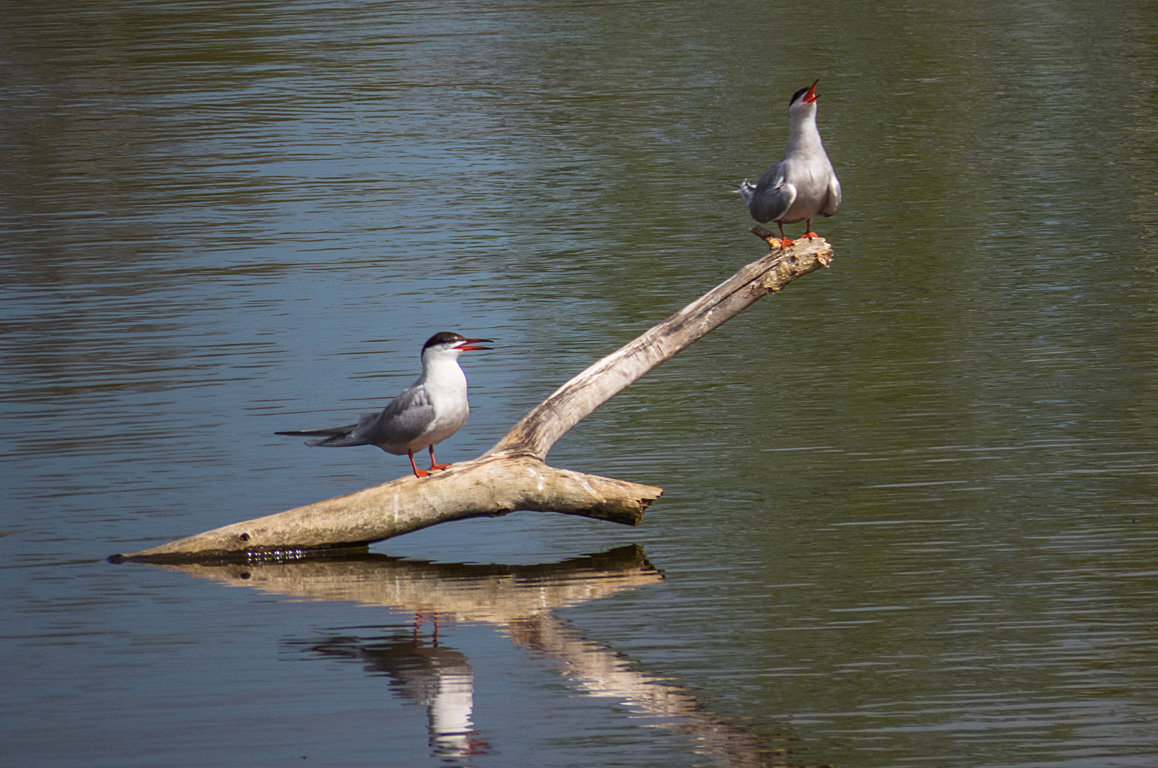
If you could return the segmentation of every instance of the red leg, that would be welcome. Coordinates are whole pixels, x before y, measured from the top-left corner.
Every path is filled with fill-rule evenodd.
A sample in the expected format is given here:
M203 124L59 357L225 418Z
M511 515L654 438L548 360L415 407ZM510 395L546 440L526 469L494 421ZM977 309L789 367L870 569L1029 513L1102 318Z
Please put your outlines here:
M445 469L451 465L449 464L437 464L435 460L433 445L432 444L429 448L431 463L430 471L433 471Z
M785 248L789 247L793 245L794 241L787 238L784 234L783 230L783 226L781 222L777 222L780 233L781 239L781 248Z
M806 221L806 231L803 237L810 239L816 239L820 237L819 235L811 230L811 218Z
M408 454L413 471L416 477L424 477L429 474L427 471L418 469L414 460L413 452L408 450Z

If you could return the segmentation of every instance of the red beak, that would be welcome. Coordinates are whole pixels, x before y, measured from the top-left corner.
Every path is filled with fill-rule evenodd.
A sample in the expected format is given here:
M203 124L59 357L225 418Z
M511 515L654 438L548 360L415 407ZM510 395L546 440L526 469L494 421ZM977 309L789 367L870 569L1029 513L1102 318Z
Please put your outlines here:
M493 343L493 341L488 339L468 338L455 347L461 351L486 350L492 349L491 347L481 346L474 346L480 342Z
M801 100L808 103L815 102L817 98L816 93L816 87L819 81L818 78L811 86Z

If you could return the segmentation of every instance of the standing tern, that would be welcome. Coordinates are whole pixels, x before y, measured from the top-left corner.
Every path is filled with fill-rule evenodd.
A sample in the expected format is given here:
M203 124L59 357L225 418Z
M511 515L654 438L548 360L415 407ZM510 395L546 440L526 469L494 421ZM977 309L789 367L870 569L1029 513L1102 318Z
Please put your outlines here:
M785 237L782 224L806 221L805 239L820 237L811 230L811 220L817 215L832 216L841 203L841 186L823 146L816 122L817 79L810 87L799 89L791 98L789 109L789 136L783 157L763 174L754 186L747 178L740 185L738 191L748 205L752 218L761 223L776 221L781 235L781 247L791 246L794 242Z
M421 353L422 373L414 383L395 398L379 413L363 414L356 424L333 428L276 432L281 435L318 437L306 443L312 446L337 447L374 445L391 454L408 454L415 477L423 477L436 470L445 469L450 464L436 464L433 447L459 430L468 417L467 379L458 362L459 355L467 351L492 349L476 344L492 340L468 338L454 332L440 332L432 336L425 344ZM419 470L415 464L414 452L429 449L431 464L429 470Z

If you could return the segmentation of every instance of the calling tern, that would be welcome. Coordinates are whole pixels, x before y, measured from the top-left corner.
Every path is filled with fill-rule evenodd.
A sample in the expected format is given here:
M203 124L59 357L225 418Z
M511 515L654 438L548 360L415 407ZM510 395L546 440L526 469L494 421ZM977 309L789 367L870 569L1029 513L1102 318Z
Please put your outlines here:
M803 237L811 239L819 237L811 228L811 221L816 215L832 216L841 203L841 186L824 148L817 125L817 80L810 87L802 88L791 97L789 108L789 136L783 157L766 171L754 185L746 178L737 190L748 205L752 218L761 223L776 221L780 232L782 248L794 243L784 235L783 224L806 221L806 231Z
M307 445L324 447L340 447L374 445L391 454L408 454L415 477L423 477L450 465L436 463L433 446L458 431L467 419L469 412L466 377L457 360L466 351L492 349L479 343L494 343L487 339L467 338L455 332L440 332L432 336L424 345L421 353L422 373L415 382L401 393L380 412L362 415L355 424L341 427L279 432L275 434L314 437ZM431 464L429 470L419 470L414 459L414 452L429 449Z

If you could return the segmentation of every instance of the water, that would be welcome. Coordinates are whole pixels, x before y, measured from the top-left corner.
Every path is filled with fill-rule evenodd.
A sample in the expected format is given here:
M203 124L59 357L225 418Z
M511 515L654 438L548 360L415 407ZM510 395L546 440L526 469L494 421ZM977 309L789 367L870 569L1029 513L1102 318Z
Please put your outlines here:
M0 30L0 417L3 421L0 757L21 765L534 765L1149 766L1158 762L1157 298L1153 9L1135 1L1106 10L1075 3L978 3L946 9L902 4L535 3L122 3L115 9L76 1L6 7ZM666 493L635 529L533 512L440 526L376 546L365 558L179 571L104 562L104 557L360 488L406 472L406 460L371 450L314 451L273 431L328 423L381 405L416 375L418 346L438 329L494 338L498 349L469 358L472 420L439 450L443 461L475 457L557 385L763 253L730 186L776 160L783 144L788 96L820 76L820 126L847 193L843 210L816 226L837 248L834 264L745 312L608 403L555 445L552 463L662 486Z

